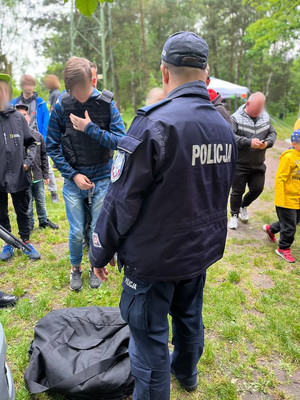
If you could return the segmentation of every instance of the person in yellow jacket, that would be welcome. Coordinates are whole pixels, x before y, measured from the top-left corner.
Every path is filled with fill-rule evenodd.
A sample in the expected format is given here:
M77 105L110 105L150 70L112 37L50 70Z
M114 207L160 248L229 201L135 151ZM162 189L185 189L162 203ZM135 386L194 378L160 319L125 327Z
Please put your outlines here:
M299 117L295 124L294 128L294 132L295 131L300 129L300 119Z
M280 232L280 239L276 253L288 262L293 263L296 261L291 252L290 247L293 243L297 225L300 221L300 129L293 131L291 137L292 147L284 152L281 156L275 180L275 200L276 212L279 220L271 225L264 225L263 229L267 234L268 238L271 242L276 243L276 239L275 234Z

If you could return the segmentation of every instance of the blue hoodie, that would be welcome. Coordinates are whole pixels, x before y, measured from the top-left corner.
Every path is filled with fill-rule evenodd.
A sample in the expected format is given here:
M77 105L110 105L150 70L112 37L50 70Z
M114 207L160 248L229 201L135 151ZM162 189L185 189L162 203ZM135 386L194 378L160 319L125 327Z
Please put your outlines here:
M49 113L47 105L45 101L40 97L36 97L36 114L37 126L38 130L42 135L45 141L46 141L47 132L49 121ZM16 105L20 102L21 96L19 96L11 101L11 105Z

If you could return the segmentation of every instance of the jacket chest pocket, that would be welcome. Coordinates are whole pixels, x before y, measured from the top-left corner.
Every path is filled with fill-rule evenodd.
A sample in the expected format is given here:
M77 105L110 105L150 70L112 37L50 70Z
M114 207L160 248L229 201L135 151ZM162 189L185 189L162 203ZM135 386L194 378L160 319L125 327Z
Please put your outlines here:
M146 282L141 282L141 281L124 276L123 283L122 282L123 290L120 302L120 309L122 317L129 325L132 328L149 331L149 292L153 284Z

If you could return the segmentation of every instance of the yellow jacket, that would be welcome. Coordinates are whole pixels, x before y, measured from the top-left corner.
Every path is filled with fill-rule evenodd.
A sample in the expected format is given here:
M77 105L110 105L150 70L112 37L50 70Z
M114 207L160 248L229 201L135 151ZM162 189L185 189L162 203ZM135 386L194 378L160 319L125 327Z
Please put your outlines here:
M299 152L292 148L292 149L287 150L281 155L279 164L275 179L275 205L279 207L294 209L300 209L300 152Z
M300 129L300 117L296 122L294 128L294 130L296 130Z

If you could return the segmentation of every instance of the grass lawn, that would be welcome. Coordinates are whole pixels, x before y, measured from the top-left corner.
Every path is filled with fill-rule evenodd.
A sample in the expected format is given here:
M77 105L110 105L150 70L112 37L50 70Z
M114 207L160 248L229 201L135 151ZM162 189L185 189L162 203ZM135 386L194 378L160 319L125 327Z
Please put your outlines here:
M236 400L281 399L300 400L300 320L299 316L300 296L300 258L299 231L292 249L298 263L290 265L276 256L274 246L268 243L261 228L264 223L275 220L272 183L268 183L260 199L250 209L250 222L237 231L229 233L224 259L208 269L203 311L206 337L204 354L199 364L199 389L193 394L186 394L172 378L171 399ZM28 363L27 351L32 337L35 323L51 310L63 307L106 306L118 306L121 289L121 276L116 269L110 268L109 281L98 290L88 289L88 260L85 254L83 269L84 287L80 293L69 291L68 229L63 200L61 195L62 181L57 172L60 196L60 204L52 204L47 191L47 208L49 218L60 225L59 231L35 229L31 239L42 252L42 260L33 263L17 250L12 261L0 264L1 290L18 295L20 299L15 308L0 309L0 321L3 325L8 343L8 361L14 377L18 400L31 399L24 385L23 375ZM268 151L269 173L273 177L281 147ZM16 219L10 205L10 212L14 232L17 232ZM47 395L34 396L34 400L51 399ZM56 395L55 400L63 398Z

